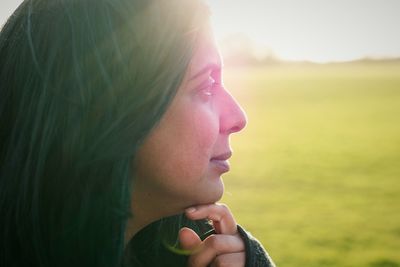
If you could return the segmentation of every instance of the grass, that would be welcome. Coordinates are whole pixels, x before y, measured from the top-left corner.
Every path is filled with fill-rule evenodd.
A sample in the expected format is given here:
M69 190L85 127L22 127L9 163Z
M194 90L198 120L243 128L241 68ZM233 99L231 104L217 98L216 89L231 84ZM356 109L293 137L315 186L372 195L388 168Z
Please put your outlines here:
M233 170L224 176L226 193L222 201L230 206L238 222L262 242L278 266L296 267L301 266L338 266L391 267L400 266L400 68L400 64L382 63L356 63L321 65L292 64L260 67L225 69L225 84L240 103L248 115L248 125L243 132L232 137L232 144L235 153L231 161Z

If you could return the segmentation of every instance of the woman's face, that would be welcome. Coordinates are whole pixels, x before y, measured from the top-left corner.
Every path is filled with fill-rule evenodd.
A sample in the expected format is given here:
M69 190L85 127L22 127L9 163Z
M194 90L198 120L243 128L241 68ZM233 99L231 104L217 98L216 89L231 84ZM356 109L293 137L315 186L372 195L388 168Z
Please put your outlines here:
M185 78L174 99L159 123L148 136L139 150L135 164L137 172L135 176L133 192L133 203L139 201L143 204L149 205L153 203L155 207L180 210L192 205L217 202L222 196L224 188L221 175L229 170L228 158L232 155L229 140L230 135L241 130L246 125L246 118L241 108L225 88L221 85L222 79L221 58L210 30L206 29L198 38L199 45L196 49Z

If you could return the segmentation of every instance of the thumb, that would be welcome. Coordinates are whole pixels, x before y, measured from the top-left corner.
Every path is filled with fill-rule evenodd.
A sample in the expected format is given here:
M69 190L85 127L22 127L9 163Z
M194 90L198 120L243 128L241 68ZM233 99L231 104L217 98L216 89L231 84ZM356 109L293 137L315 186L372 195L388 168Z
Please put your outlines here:
M198 249L202 242L200 238L192 229L185 227L183 227L179 232L179 239L181 246L184 250L190 250L188 251L193 252L197 249Z

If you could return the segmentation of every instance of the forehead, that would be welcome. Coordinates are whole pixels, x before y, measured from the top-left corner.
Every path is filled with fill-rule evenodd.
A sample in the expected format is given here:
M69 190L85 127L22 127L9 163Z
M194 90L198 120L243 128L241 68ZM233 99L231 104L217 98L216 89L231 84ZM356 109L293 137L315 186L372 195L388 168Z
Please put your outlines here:
M188 76L191 77L206 67L210 65L215 65L220 68L222 63L220 54L217 46L215 40L213 33L210 27L206 26L200 31L196 41L196 46L193 57L189 66Z

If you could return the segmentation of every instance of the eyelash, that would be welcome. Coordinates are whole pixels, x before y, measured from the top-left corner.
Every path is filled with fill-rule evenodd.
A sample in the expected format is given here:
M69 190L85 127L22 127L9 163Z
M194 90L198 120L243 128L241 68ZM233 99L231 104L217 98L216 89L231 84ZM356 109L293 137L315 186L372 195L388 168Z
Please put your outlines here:
M200 90L203 95L207 97L212 97L214 95L214 91L213 93L215 87L220 85L214 78L210 76L207 81L206 84L207 85L202 86L202 88Z

